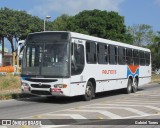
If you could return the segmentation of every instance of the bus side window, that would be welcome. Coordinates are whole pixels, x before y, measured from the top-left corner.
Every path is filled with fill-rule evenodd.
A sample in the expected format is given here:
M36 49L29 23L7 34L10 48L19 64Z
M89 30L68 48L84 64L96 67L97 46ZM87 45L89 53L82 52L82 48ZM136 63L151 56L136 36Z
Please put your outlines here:
M145 54L146 66L149 66L150 64L150 54L151 53L147 52Z
M87 41L86 44L86 57L87 63L92 64L93 64L97 63L96 50L96 46L95 42Z
M145 52L141 51L140 52L140 65L145 66Z
M139 51L137 50L133 50L133 57L134 65L139 65Z
M109 45L108 47L109 61L110 64L117 64L117 47L112 45Z
M98 63L101 64L107 64L108 62L108 51L107 44L99 43L97 45L97 53Z
M132 49L126 49L126 63L129 65L133 65L133 58L132 53Z
M121 65L125 65L126 64L125 61L125 48L121 47L118 47L118 63Z

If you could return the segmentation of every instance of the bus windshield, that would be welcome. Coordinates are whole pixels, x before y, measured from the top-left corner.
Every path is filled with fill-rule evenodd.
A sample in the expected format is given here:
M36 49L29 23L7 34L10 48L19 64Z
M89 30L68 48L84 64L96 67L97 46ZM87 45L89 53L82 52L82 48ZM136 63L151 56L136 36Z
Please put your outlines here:
M46 40L40 40L32 41L33 40L26 42L26 44L24 52L22 68L22 75L27 75L31 76L32 75L36 76L59 77L69 77L69 42L67 41Z

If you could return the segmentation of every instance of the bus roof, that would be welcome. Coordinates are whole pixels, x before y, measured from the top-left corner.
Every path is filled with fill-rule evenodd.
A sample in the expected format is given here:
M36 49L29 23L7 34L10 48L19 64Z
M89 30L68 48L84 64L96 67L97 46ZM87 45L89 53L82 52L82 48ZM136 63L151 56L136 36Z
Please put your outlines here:
M107 39L105 39L93 36L83 34L75 32L65 31L45 31L43 32L39 32L31 33L29 34L43 33L47 32L45 33L59 32L63 32L61 33L65 32L70 33L71 37L84 40L88 40L98 42L110 44L124 47L129 48L138 49L136 50L141 50L145 51L150 52L150 49L145 48L141 47L128 44L120 42Z
M124 43L111 40L101 38L87 35L74 32L69 32L71 33L71 37L82 39L87 40L98 42L110 44L124 47L129 48L131 48L139 50L143 50L149 52L150 52L150 49L145 48L141 47L128 44Z

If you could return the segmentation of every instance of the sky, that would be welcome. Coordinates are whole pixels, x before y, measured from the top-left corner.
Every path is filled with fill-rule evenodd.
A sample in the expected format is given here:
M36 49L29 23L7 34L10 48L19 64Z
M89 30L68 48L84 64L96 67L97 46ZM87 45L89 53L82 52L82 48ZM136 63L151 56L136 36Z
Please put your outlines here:
M63 14L67 14L73 16L84 10L91 10L96 9L110 11L115 11L119 13L119 15L124 16L125 24L126 26L130 26L140 24L146 24L152 26L153 30L156 31L160 31L160 0L0 0L0 8L5 7L7 7L11 9L19 10L23 10L27 12L29 14L40 17L42 19L43 19L47 16L51 16L50 22L51 21L52 21Z

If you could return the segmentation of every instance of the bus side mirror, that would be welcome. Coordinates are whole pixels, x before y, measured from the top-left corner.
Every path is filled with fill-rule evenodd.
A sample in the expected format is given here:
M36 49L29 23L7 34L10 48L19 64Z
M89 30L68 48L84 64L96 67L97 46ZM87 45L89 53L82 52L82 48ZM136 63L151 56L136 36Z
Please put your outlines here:
M24 47L25 41L26 40L21 40L19 41L18 42L17 55L20 56L20 54L22 51Z
M73 54L71 57L71 62L75 63L73 62L75 62L75 58Z

